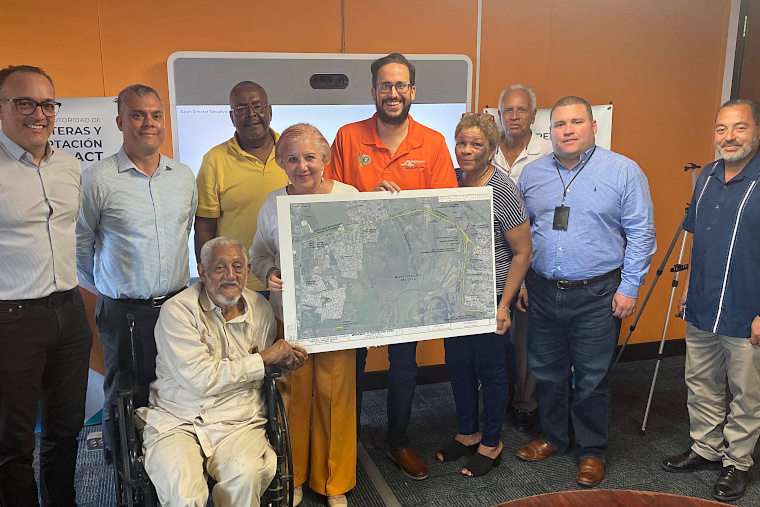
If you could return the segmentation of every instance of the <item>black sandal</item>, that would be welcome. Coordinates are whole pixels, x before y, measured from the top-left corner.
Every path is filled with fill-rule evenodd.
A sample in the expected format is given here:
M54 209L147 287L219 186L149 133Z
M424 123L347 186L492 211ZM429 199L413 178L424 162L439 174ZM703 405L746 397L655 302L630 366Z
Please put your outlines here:
M454 461L460 458L466 453L472 454L477 450L479 443L468 446L454 439L449 444L442 448L439 452L443 459L435 458L440 462L445 462Z
M496 458L490 458L478 452L477 451L464 467L473 474L468 477L479 477L485 475L494 467L498 467L501 463L503 449ZM467 476L469 475L463 474L463 475Z

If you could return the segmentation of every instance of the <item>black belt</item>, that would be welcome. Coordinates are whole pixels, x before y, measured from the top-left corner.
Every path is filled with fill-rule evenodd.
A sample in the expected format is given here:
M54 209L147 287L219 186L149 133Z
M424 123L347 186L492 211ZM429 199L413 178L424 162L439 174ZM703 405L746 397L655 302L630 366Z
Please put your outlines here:
M559 289L571 289L584 288L593 283L598 282L613 277L619 276L622 268L618 268L614 270L602 275L583 280L566 280L562 279L558 280L546 279L537 275L538 276L546 281L554 284L554 282Z
M144 306L148 306L152 308L160 308L160 306L171 298L180 293L182 291L177 291L163 296L159 296L153 297L146 299L137 299L125 298L113 299L113 301L129 304Z
M26 307L56 307L61 306L67 302L72 302L77 289L75 288L65 291L55 292L45 297L35 299L0 301L1 303Z

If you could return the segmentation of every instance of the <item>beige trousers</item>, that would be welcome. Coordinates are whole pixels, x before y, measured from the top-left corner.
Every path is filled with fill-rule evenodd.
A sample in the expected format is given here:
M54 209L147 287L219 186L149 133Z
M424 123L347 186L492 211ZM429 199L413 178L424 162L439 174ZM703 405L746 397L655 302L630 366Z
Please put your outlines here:
M216 507L259 507L261 496L272 480L276 470L276 455L268 443L264 428L249 425L235 431L218 442L210 458L204 455L192 425L185 424L161 434L148 424L143 431L143 446L145 457L145 468L156 489L162 507L206 507L209 492L207 474L217 481L213 489L213 502Z
M724 466L732 465L741 470L747 470L754 464L751 455L760 434L760 347L752 345L747 338L736 338L703 331L688 323L686 335L687 350L685 372L685 378L688 390L687 404L690 420L690 434L694 442L692 449L702 457L712 460L722 460ZM733 398L726 413L726 380Z

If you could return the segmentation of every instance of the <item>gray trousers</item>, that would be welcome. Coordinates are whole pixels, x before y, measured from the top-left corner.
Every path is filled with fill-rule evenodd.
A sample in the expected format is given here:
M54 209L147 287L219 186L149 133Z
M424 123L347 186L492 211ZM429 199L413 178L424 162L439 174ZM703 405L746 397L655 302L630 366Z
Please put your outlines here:
M760 347L752 345L747 338L730 337L700 330L688 323L686 335L687 350L685 372L685 378L688 391L687 405L690 419L690 434L694 442L692 449L702 457L712 460L722 460L724 466L734 465L738 469L747 471L753 464L752 454L760 433ZM726 415L726 379L733 398Z

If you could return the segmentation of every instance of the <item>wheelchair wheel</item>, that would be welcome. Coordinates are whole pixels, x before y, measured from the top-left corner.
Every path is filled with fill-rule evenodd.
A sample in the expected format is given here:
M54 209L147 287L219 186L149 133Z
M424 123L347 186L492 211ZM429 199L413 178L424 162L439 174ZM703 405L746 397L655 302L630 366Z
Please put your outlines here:
M156 507L158 502L155 490L143 466L142 446L134 419L134 413L133 392L131 380L123 371L117 375L117 405L111 407L109 412L111 417L109 425L112 437L114 460L114 480L117 503L118 507Z
M130 505L127 501L129 491L125 491L125 485L123 480L122 467L122 462L120 458L120 453L115 449L120 449L120 432L115 430L115 426L118 426L117 406L113 405L109 407L109 420L103 424L103 430L110 432L111 441L114 448L113 462L112 466L116 503L118 507Z
M283 401L272 377L265 377L264 382L264 390L266 399L268 416L267 427L267 436L277 456L277 469L275 477L266 492L262 507L292 507L294 490L294 477L292 452L287 421L287 417Z

